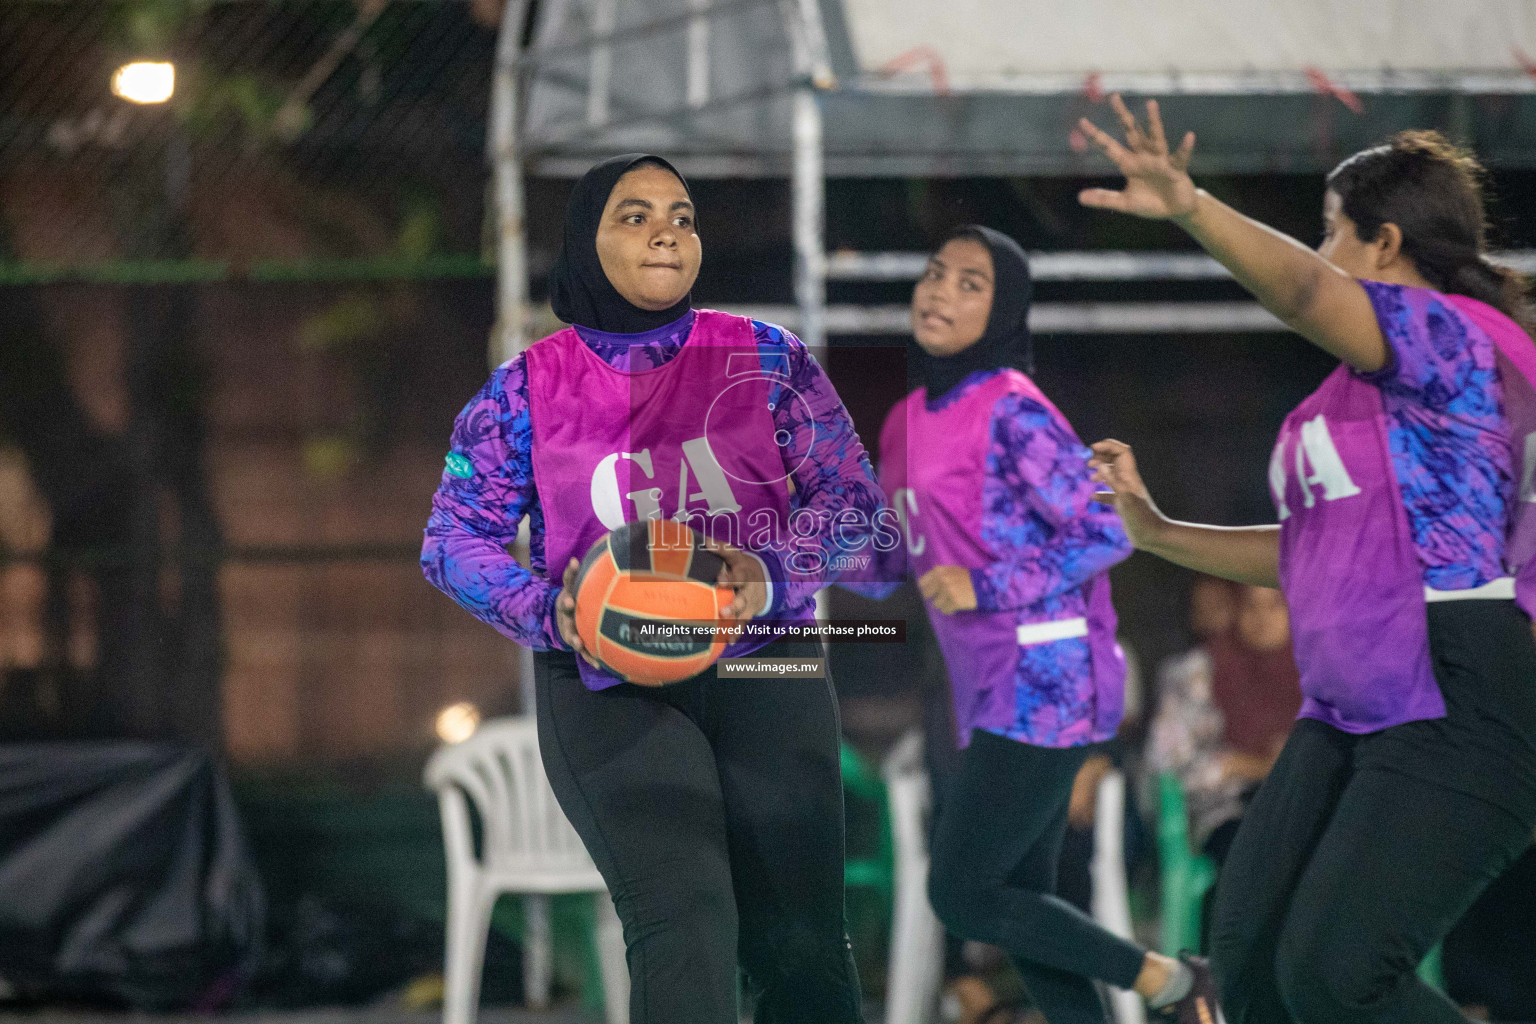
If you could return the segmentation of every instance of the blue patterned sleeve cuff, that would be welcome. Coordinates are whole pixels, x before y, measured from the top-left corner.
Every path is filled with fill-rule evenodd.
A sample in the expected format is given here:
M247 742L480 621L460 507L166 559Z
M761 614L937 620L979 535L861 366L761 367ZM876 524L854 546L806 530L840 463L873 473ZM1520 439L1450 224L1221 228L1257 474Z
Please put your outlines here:
M543 618L544 635L549 646L545 649L567 651L573 650L565 641L558 626L557 614L558 590L549 599L547 610Z
M985 569L970 569L971 582L977 603L976 611L987 612L995 612L1004 610L1006 606L1003 598L993 584Z
M779 615L784 609L782 603L788 589L782 582L785 578L785 568L782 562L774 552L765 549L748 551L763 564L766 579L768 583L768 597L763 609L758 613L758 617L771 619Z

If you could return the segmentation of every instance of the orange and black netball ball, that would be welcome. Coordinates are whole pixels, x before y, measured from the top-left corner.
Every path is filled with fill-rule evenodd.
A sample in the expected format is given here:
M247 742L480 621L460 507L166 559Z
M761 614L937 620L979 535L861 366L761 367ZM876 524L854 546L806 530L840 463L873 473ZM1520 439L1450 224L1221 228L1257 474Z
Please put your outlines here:
M586 650L612 672L638 685L658 686L677 682L703 672L719 658L728 640L723 632L711 627L734 624L720 615L734 597L732 589L716 584L724 561L703 546L703 538L682 522L658 519L627 523L595 542L581 563L575 589L575 623Z

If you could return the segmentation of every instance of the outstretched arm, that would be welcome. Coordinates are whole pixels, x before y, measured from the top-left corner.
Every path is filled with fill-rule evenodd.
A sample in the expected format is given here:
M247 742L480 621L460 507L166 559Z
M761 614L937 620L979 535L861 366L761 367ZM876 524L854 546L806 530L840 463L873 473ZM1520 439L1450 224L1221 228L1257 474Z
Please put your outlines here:
M1110 100L1125 129L1124 145L1084 118L1079 125L1127 178L1124 190L1088 189L1079 194L1082 205L1153 219L1172 220L1190 234L1269 310L1299 334L1358 370L1368 372L1383 368L1389 352L1370 301L1361 284L1299 242L1236 211L1195 186L1186 169L1194 146L1194 133L1186 133L1178 149L1170 152L1156 100L1147 103L1147 128L1142 128L1117 94Z
M1135 547L1187 568L1237 582L1275 588L1279 586L1279 526L1224 527L1177 522L1160 513L1139 475L1131 447L1113 439L1093 444L1094 457L1089 464L1094 471L1094 478L1113 494L1113 503Z
M1085 449L1070 428L1041 404L1023 395L1008 395L998 400L993 411L982 498L981 538L997 557L979 568L939 564L917 580L920 594L944 615L964 611L998 612L1027 608L1075 588L1129 556L1132 546L1118 517L1098 502L1084 459Z

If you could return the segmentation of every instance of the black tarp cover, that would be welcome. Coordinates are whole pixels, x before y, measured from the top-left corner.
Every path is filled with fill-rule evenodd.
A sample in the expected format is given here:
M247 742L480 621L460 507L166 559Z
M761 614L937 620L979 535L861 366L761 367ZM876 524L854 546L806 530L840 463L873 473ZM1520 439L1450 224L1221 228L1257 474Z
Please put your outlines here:
M0 744L0 976L22 992L42 997L111 1000L145 1008L209 1007L225 1002L253 970L262 935L264 900L261 884L246 847L225 775L209 754L179 746L136 742Z

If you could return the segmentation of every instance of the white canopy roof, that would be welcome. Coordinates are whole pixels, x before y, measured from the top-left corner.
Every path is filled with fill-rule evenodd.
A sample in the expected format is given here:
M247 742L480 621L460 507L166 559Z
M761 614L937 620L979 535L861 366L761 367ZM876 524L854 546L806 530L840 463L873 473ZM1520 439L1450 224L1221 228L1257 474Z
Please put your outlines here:
M521 150L534 173L575 174L602 154L641 148L667 152L691 175L784 175L789 169L793 127L790 92L811 76L796 47L811 47L834 76L820 76L828 175L1086 174L1105 170L1103 163L1067 144L1072 124L1110 90L1165 96L1169 122L1198 131L1197 172L1317 171L1403 127L1437 127L1469 142L1494 166L1536 166L1536 3L1531 0L710 0L544 0L522 64L526 99Z
M1163 91L1230 92L1248 82L1257 91L1310 86L1317 73L1357 89L1445 86L1460 82L1487 89L1536 90L1536 81L1524 66L1536 52L1536 4L1523 0L1074 0L1069 3L984 0L841 0L852 47L864 72L871 74L926 50L939 61L950 86L958 90L1078 91L1087 75L1097 73L1111 89L1117 82L1164 82Z

